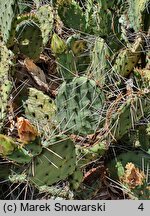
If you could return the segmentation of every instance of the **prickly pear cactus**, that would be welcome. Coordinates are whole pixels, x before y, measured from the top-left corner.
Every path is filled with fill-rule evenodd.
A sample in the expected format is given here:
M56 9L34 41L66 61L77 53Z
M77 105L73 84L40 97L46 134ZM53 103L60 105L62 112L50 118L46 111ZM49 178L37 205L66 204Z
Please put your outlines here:
M43 41L43 45L46 45L48 41L49 40L52 33L54 22L53 8L51 6L47 5L42 5L44 6L39 7L36 13L36 15L38 19L40 24L40 28L42 33Z
M108 9L106 9L102 7L98 4L96 6L95 4L94 10L92 14L91 19L93 21L91 21L93 33L96 35L99 35L101 37L109 36L107 35L110 34L112 19L112 14L110 10Z
M91 55L91 64L89 69L94 80L96 80L102 87L105 83L105 79L106 75L108 72L110 68L110 54L111 56L110 50L104 40L105 39L100 38L96 38L95 42L94 47L92 50Z
M17 142L16 140L15 145L15 147L11 153L12 154L7 155L7 159L8 159L13 162L17 163L18 165L23 164L27 164L35 157L39 155L42 151L43 147L41 143L41 141L39 137L38 136L35 140L25 144Z
M144 149L145 151L149 151L148 150L150 147L150 124L145 124L147 125L142 124L144 125L139 126L139 141L142 149Z
M62 21L66 27L75 29L76 30L85 31L86 23L84 12L83 12L81 7L79 5L75 0L73 0L68 2L64 1L58 2L58 14L60 17Z
M52 52L56 55L58 54L62 54L66 49L66 44L63 39L61 39L55 32L52 37L51 44L51 48Z
M73 57L72 59L72 63L74 66L75 70L74 70L76 75L82 75L86 72L88 65L89 67L90 61L90 48L88 42L86 41L91 39L86 37L85 38L83 37L79 34L74 34L68 38L66 42L69 53L71 53ZM67 64L66 65L67 67Z
M73 78L75 76L76 72L75 62L73 53L69 50L67 49L67 45L65 41L59 37L55 32L52 37L51 44L51 49L56 58L57 62L57 68L58 72L63 79L65 80L69 80Z
M29 171L30 175L30 181L36 185L40 186L45 185L51 185L61 180L63 180L73 173L75 169L76 165L75 147L73 142L68 138L65 136L61 136L50 140L50 141L46 143L45 147L40 155L36 157L34 162L35 166L34 173L33 175L30 169Z
M11 60L13 57L13 56L12 52L7 49L3 44L0 44L0 130L2 129L4 125L3 124L5 120L7 111L8 111L8 104L10 93L12 89L12 83L9 79L11 72Z
M71 176L69 176L69 182L71 189L77 190L78 189L80 185L83 180L83 173L80 169L80 168L77 167Z
M0 17L0 31L2 35L3 42L7 44L8 47L12 45L13 45L14 41L16 25L17 25L17 17L18 13L19 13L17 0L9 0L5 1L0 1L1 14Z
M127 48L120 51L117 57L113 66L113 71L119 74L124 77L127 77L133 69L138 62L139 61L142 49L142 46L143 42L141 37L138 37L135 42L132 46L132 47Z
M7 158L8 160L22 165L22 164L26 164L30 163L33 158L31 154L23 148L16 148L15 151L11 152L13 153L7 156Z
M42 33L40 29L37 24L38 23L34 23L36 22L25 20L27 21L24 21L19 24L18 25L16 31L16 36L18 44L19 50L21 53L27 57L32 58L30 59L36 60L39 58L41 51L42 53L43 46L43 42Z
M60 125L60 130L62 130L66 131L70 133L80 134L84 135L88 134L93 133L97 130L102 123L102 117L100 113L101 113L102 106L104 105L105 99L104 93L97 87L95 81L89 79L81 76L82 77L77 77L72 80L72 81L68 83L64 82L61 86L58 92L57 99L56 97L57 115L57 119Z
M128 130L134 127L135 123L139 121L142 117L147 116L149 112L149 107L150 103L148 97L149 99L149 94L147 99L145 96L144 96L140 98L135 97L134 99L128 99L126 103L121 106L118 110L118 114L117 112L112 119L116 120L111 122L113 122L113 123L112 126L113 124L112 135L113 133L115 137L118 141L123 135L125 135ZM124 124L121 123L124 122Z
M38 90L34 88L29 88L28 93L28 97L26 101L24 101L25 116L35 125L37 125L39 129L41 132L44 131L46 132L51 131L55 124L54 119L56 107L53 101L49 96L44 94L43 92Z
M148 9L149 0L139 0L138 2L135 0L128 0L129 7L128 12L128 16L133 29L136 31L134 32L138 32L142 30L146 30L144 28L144 24L146 13L150 13L149 12ZM150 14L149 14L149 18L150 18Z

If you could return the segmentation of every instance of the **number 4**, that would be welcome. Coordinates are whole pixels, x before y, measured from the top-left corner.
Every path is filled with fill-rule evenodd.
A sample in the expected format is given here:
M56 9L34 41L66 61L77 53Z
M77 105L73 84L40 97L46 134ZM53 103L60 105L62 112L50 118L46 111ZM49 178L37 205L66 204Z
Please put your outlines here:
M144 210L143 203L141 203L138 208L139 210L143 211Z

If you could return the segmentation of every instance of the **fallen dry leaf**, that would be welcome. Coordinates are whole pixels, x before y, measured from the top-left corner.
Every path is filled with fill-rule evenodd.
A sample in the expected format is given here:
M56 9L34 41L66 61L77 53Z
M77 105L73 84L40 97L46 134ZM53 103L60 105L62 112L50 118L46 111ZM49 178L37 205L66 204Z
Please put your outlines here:
M45 74L44 74L43 70L34 63L33 60L32 60L28 58L27 57L24 61L24 65L25 65L27 69L29 74L31 75L34 80L39 86L44 88L47 92L48 91L48 87Z
M35 140L35 139L38 135L38 133L37 129L30 123L30 121L22 117L18 117L17 120L17 125L18 135L20 139L20 141L25 142L23 143L27 143L31 141Z
M122 183L124 183L128 185L130 189L134 189L137 185L138 186L142 185L145 178L145 177L144 173L137 168L135 166L133 163L127 163L126 167L125 167L126 169L125 174L121 177L120 181L121 179Z

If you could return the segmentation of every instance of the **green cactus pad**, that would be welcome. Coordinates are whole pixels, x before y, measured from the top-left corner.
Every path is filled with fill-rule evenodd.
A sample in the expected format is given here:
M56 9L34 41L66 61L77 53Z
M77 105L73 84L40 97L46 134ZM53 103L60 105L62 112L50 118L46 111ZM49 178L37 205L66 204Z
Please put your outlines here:
M79 4L74 0L71 1L67 3L69 4L59 4L58 7L58 14L60 17L62 21L66 27L71 28L76 30L85 31L86 23L85 16L83 12L81 6L80 8Z
M150 125L149 124L145 125L144 124L140 126L139 127L139 141L142 149L144 149L145 151L149 151L148 150L150 147Z
M69 176L69 180L68 178L70 185L71 189L76 190L78 189L80 185L83 180L83 172L78 168L77 167L71 176Z
M52 33L54 21L53 8L51 6L47 5L42 5L44 6L39 7L36 13L38 19L40 24L40 28L42 32L43 41L43 45L46 45L48 41L49 40Z
M86 1L86 20L88 32L94 33L96 35L102 37L107 37L112 31L112 21L114 25L112 11L110 8L112 9L113 3L115 1L97 1L89 0L91 1ZM118 13L115 13L115 17L117 14Z
M68 133L72 133L85 135L94 133L100 126L102 124L101 120L101 116L100 112L103 105L105 101L105 97L103 92L97 87L95 81L89 79L81 76L82 77L77 77L72 80L72 81L68 83L64 82L59 89L57 97L56 96L57 116L58 124L60 125L60 129L65 131L65 129Z
M143 42L141 37L138 37L135 42L132 46L131 48L127 48L120 51L117 57L113 66L113 71L119 74L124 77L127 77L131 72L134 68L136 64L137 64L139 60L141 55L142 47Z
M101 37L104 37L109 35L111 31L112 18L112 14L110 10L108 9L106 10L102 8L99 8L98 4L96 8L95 6L95 11L93 13L91 19L92 17L92 27L93 27L92 29L95 35L97 35Z
M10 164L5 164L5 170L4 168L4 164L1 164L0 167L0 179L2 180L3 179L8 180L8 179L10 172Z
M140 31L145 29L143 28L145 15L147 13L149 13L147 9L148 8L149 0L139 0L138 2L135 0L128 0L129 7L128 12L128 16L133 29L136 31L134 32L138 32Z
M39 155L42 151L42 147L40 138L38 136L35 140L27 144L26 143L24 147L28 152L28 153L35 157L35 156Z
M0 44L0 130L2 129L4 125L3 124L5 120L7 111L8 111L8 104L10 93L12 89L12 83L9 79L11 66L11 61L13 56L12 54L4 45Z
M104 85L105 81L105 77L107 73L110 68L110 50L104 40L105 39L100 38L96 38L95 42L94 47L92 50L91 55L91 61L90 70L92 75L94 79L94 80L99 81L97 82L101 85Z
M0 6L1 10L0 17L0 32L1 32L4 43L8 45L6 46L10 46L13 45L14 41L16 25L17 25L17 16L19 11L18 8L17 0L8 0L6 1L0 1Z
M45 185L51 185L61 180L63 180L73 173L74 169L75 171L76 162L75 147L73 142L65 136L61 136L50 140L46 145L45 148L39 156L35 158L34 164L35 166L34 171L34 175L30 174L30 181L36 185L40 186Z
M25 164L31 162L32 158L32 156L33 155L29 154L29 152L22 148L18 148L13 152L11 152L13 153L9 155L8 154L7 159L13 162L15 162L19 164Z
M55 123L54 120L55 112L56 108L54 103L52 99L47 95L46 95L41 91L38 90L34 88L29 88L28 93L28 97L26 101L24 101L25 116L35 125L37 125L40 131L48 132L49 131L53 128Z
M77 74L76 64L73 53L71 52L73 51L67 51L64 53L60 54L57 58L57 66L58 72L61 76L63 80L72 80Z
M43 42L42 33L40 29L36 23L32 21L27 21L29 20L21 22L17 27L16 32L16 37L17 39L20 52L25 55L25 56L30 58L34 60L37 60L39 57L41 52L42 52L43 47Z
M90 63L90 48L87 41L89 39L85 37L84 37L79 34L74 34L67 39L66 44L67 42L67 47L70 52L72 55L72 65L74 68L75 74L82 75L86 72L86 70ZM67 67L68 64L66 63L65 67ZM73 70L72 71L73 73Z

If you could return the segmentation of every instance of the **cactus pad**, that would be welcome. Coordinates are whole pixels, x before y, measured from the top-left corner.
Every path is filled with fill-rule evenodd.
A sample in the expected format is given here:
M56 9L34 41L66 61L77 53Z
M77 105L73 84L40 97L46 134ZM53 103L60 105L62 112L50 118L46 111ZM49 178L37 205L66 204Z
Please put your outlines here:
M142 49L142 38L140 37L138 37L135 42L132 46L131 48L127 48L120 51L118 56L117 57L113 66L113 71L117 73L124 77L127 77L133 69L138 62L139 61Z
M30 181L35 184L39 186L46 185L51 185L61 180L63 180L73 173L75 169L76 164L75 155L75 147L73 142L65 136L61 136L50 140L51 141L47 143L48 145L42 152L37 158L36 156L34 163L35 167L34 171L34 175L30 174Z
M8 112L8 104L10 93L12 89L12 83L9 79L11 66L11 60L13 56L12 54L4 45L0 44L0 130L4 127L3 122L5 121L7 110Z
M49 40L52 33L54 21L53 11L52 7L51 7L48 5L44 5L40 7L39 7L36 13L38 19L40 24L40 28L42 33L43 41L43 45L46 45L48 41Z
M60 129L62 130L66 130L70 133L83 134L87 134L94 133L101 124L101 117L100 112L105 100L104 93L97 87L95 82L92 80L88 79L85 77L77 77L72 80L72 81L68 83L64 82L60 88L56 99L57 112L58 122L60 125Z
M18 7L17 0L8 0L6 1L0 1L1 14L0 17L0 32L1 32L4 43L6 43L8 47L9 46L13 45L15 33L15 31L17 23Z
M46 95L41 91L37 90L34 88L29 88L28 95L28 97L26 101L24 101L25 116L35 125L38 125L39 130L42 131L46 131L44 132L51 130L54 125L54 120L53 118L55 114L55 105L52 99L47 95Z
M142 31L140 30L145 30L143 29L145 13L148 13L147 7L148 9L149 0L139 0L138 2L135 0L128 0L129 7L128 14L129 19L131 23L133 29L137 32Z
M91 63L90 70L94 79L94 80L98 81L100 85L104 85L105 81L105 77L107 73L110 68L110 51L107 45L104 40L105 39L99 38L98 37L95 41L94 47L91 53Z
M25 56L30 58L34 60L37 60L39 57L42 50L43 42L42 33L40 29L36 23L32 21L22 21L17 27L16 31L17 31L16 35L20 52L25 55Z

